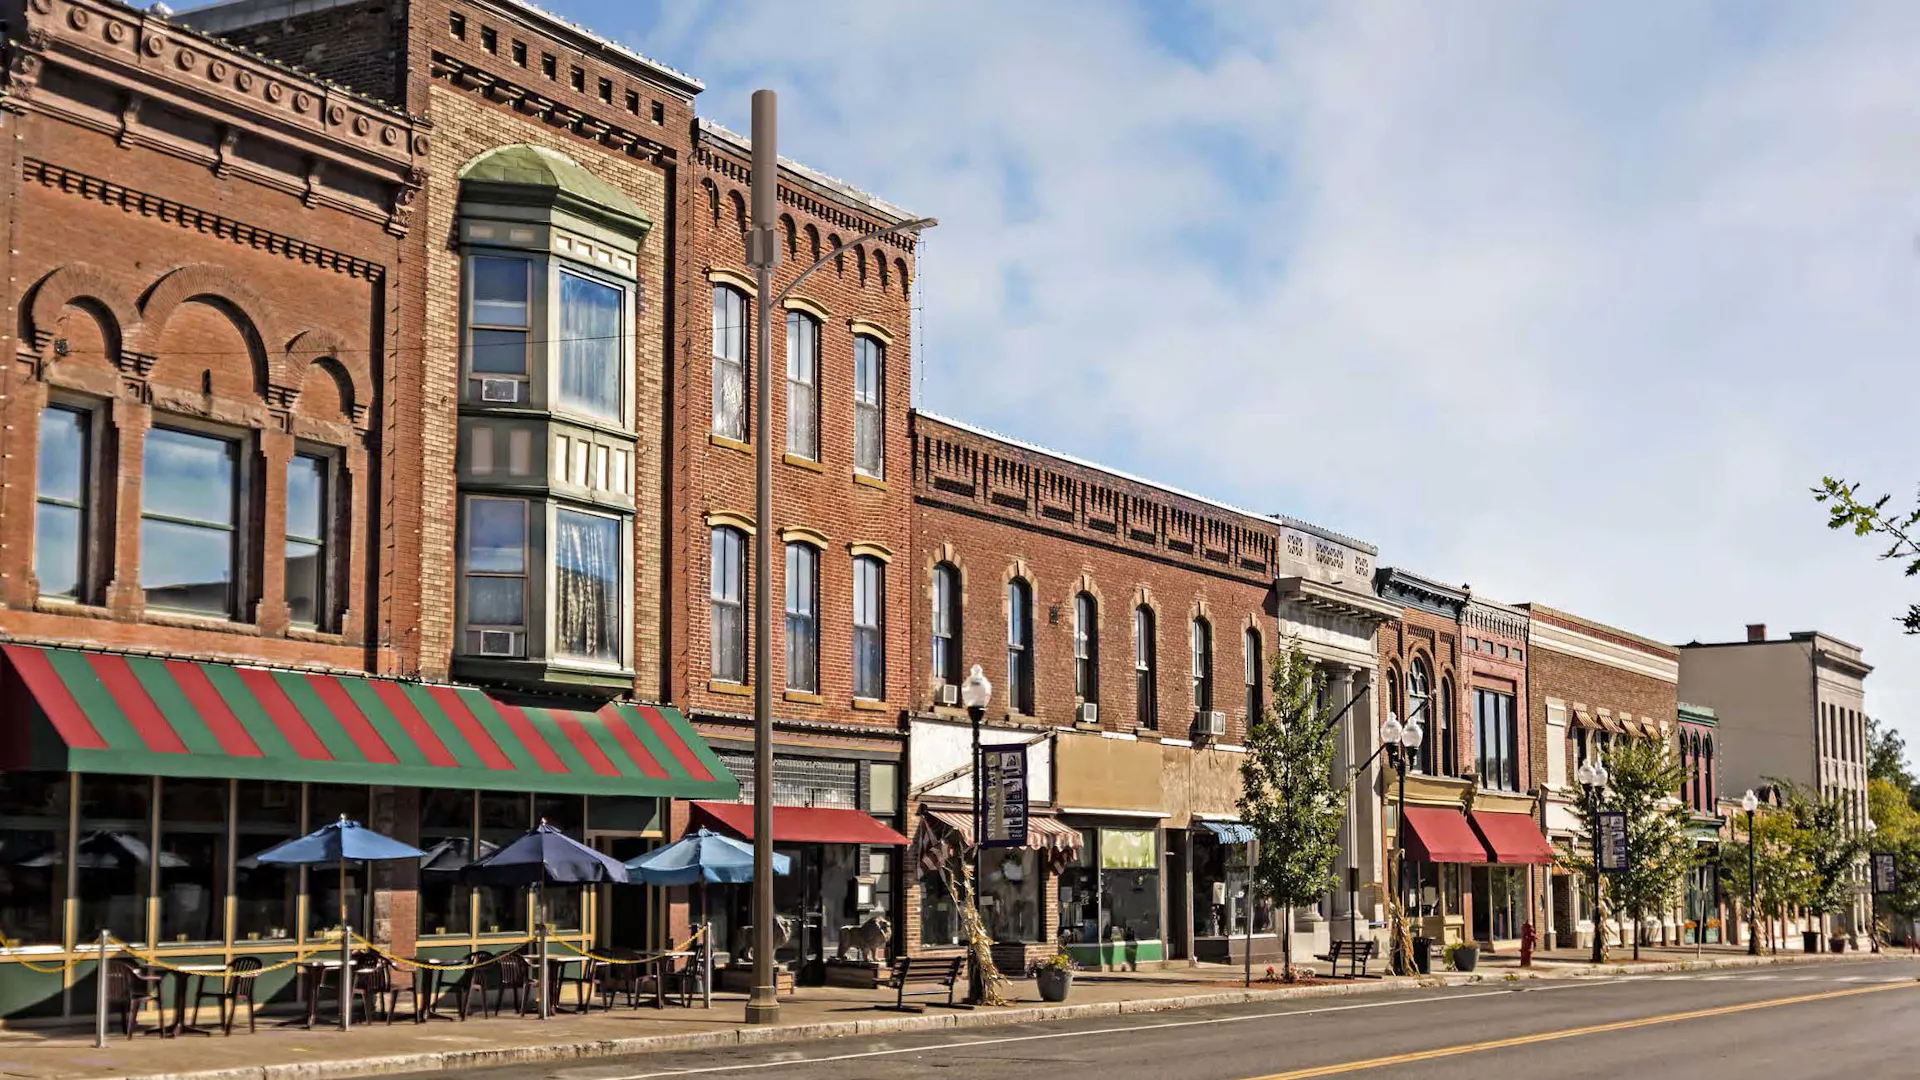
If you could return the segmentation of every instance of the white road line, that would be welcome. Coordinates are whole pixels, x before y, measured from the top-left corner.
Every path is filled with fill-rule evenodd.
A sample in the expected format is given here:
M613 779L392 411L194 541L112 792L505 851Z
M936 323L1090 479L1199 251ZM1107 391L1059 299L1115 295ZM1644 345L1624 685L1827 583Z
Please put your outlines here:
M1525 992L1529 993L1607 985L1599 981L1526 988L1522 991L1503 989L1453 995L1350 1004L1309 1009L1273 1011L1247 1015L1095 1029L966 1040L920 1046L892 1048L813 1058L782 1056L778 1060L608 1076L582 1069L550 1074L555 1080L654 1080L665 1077L692 1076L801 1066L985 1046L1082 1037L1149 1033L1165 1029L1216 1025L1412 1005L1424 1005Z

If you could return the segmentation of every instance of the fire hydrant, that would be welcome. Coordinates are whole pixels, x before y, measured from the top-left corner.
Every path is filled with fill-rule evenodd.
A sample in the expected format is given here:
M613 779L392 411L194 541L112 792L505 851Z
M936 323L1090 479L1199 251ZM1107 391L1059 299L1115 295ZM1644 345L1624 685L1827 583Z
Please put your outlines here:
M1530 921L1523 924L1520 939L1520 967L1530 967L1534 948L1536 943L1536 933L1533 925Z

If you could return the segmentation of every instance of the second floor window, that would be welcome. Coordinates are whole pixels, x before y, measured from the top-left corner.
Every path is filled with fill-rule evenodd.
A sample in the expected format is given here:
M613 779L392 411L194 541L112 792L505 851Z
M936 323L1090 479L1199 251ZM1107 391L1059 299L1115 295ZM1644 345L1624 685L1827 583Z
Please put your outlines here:
M285 596L291 623L298 627L325 629L328 619L331 588L328 553L331 530L330 461L313 454L296 454L289 462L286 493L285 552Z
M560 655L604 663L619 663L623 653L621 522L616 518L562 509L555 513L553 549L555 569L555 649Z
M1263 713L1264 665L1261 637L1257 630L1249 629L1244 633L1245 708L1247 720L1250 724Z
M34 539L34 570L41 596L84 601L90 594L87 570L91 525L86 496L92 485L90 462L92 413L51 404L42 411L39 428Z
M744 684L746 667L745 560L745 534L737 528L716 527L710 533L711 657L711 677L716 680Z
M1403 719L1405 723L1420 723L1426 733L1415 759L1414 768L1422 772L1433 773L1432 758L1439 740L1438 722L1432 712L1431 683L1428 668L1423 658L1415 657L1409 667L1407 676L1406 699L1407 714Z
M531 285L532 263L529 259L478 255L470 259L469 353L472 376L482 382L481 401L528 402L528 356L532 322Z
M239 447L231 440L192 432L155 427L146 434L141 488L140 577L148 605L157 608L219 618L235 618L238 605L234 580L239 546Z
M883 412L884 346L875 338L860 336L855 339L854 372L854 415L855 467L859 472L876 477L884 475L884 427Z
M1485 789L1519 791L1517 736L1514 694L1475 688L1474 693L1476 767L1479 774L1479 785Z
M713 339L713 407L712 430L714 434L739 441L747 439L746 406L747 302L744 292L726 285L716 285L713 289L712 335Z
M1074 650L1075 694L1084 702L1098 702L1098 617L1096 601L1091 594L1083 592L1075 597Z
M789 543L786 547L785 593L787 690L812 694L818 692L818 645L817 622L818 582L817 570L818 550L804 543Z
M885 698L884 565L877 557L861 556L853 559L853 694L858 698L878 700Z
M527 502L517 499L472 497L467 500L465 591L465 612L468 652L484 655L522 656L525 648L527 566Z
M1196 619L1191 623L1192 673L1192 696L1195 709L1204 712L1213 710L1213 690L1211 636L1210 624L1204 619Z
M622 420L624 394L621 377L622 335L622 290L577 274L564 272L560 276L559 405L566 408L617 423Z
M1137 607L1134 616L1134 665L1136 677L1136 720L1138 725L1145 728L1157 728L1156 678L1155 673L1155 619L1152 610L1144 605Z
M1033 711L1033 674L1031 600L1031 589L1024 580L1017 578L1009 582L1007 589L1007 691L1010 712L1030 715Z
M811 460L818 460L817 417L818 321L800 312L789 312L787 318L787 453Z
M960 641L959 572L952 564L942 563L935 567L933 578L931 622L932 676L942 684L956 686L960 684Z

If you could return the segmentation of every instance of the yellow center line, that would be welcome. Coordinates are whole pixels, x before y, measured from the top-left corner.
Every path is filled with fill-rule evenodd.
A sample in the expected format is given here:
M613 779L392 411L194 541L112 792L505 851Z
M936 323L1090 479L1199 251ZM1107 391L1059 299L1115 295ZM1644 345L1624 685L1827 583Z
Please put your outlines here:
M1249 1078L1247 1080L1304 1080L1520 1046L1656 1025L1708 1018L1753 1010L1834 999L1863 994L1920 987L1920 981L1875 985L1772 999L1559 1030L1307 1068Z

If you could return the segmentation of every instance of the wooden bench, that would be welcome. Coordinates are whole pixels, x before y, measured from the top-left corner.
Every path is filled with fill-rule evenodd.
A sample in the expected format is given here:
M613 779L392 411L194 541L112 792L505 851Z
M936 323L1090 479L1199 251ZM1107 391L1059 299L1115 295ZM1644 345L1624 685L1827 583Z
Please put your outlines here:
M906 1010L906 1006L905 996L937 996L943 988L948 995L948 1007L961 1007L954 999L956 987L966 962L966 956L901 957L893 963L887 980L879 985L884 988L896 990L896 1009Z
M1349 965L1349 978L1356 975L1365 976L1368 962L1376 958L1378 953L1378 943L1372 939L1352 940L1332 940L1329 953L1317 958L1330 962L1330 977L1338 977L1338 964L1344 957Z

